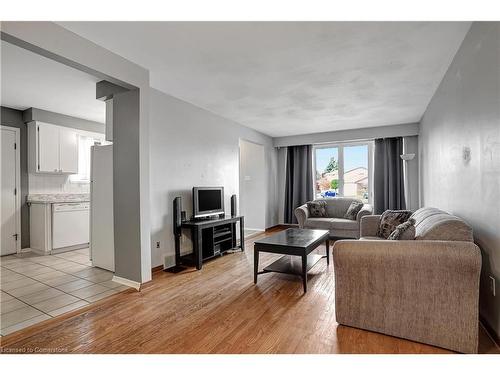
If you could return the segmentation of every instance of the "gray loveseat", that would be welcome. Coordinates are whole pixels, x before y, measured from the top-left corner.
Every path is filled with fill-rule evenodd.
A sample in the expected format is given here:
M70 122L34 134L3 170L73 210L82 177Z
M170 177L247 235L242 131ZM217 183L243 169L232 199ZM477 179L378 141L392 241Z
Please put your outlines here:
M294 210L300 228L321 229L325 229L330 231L330 237L345 238L359 238L360 234L360 221L363 216L372 214L372 208L370 204L365 204L357 215L356 220L345 219L344 217L352 201L361 202L360 200L354 198L338 197L330 198L320 199L327 202L326 209L328 217L317 218L310 217L306 203Z
M361 220L361 240L337 240L333 250L335 281L335 301L336 321L341 324L369 330L466 353L476 353L478 342L478 307L481 260L480 249L474 244L472 228L461 219L435 208L420 208L412 216L415 220L416 240L387 240L377 237L380 215L364 216Z

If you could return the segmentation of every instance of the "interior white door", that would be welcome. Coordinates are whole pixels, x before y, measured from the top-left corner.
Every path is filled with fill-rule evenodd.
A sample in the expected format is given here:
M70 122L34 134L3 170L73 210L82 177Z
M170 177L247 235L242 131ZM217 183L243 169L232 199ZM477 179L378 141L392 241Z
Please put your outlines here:
M60 167L59 164L59 126L48 124L40 124L38 127L38 160L39 166L38 170L41 172L46 172L55 173L59 172Z
M71 173L75 174L78 173L78 147L77 132L69 128L60 127L59 132L59 167L61 172L66 173Z
M16 188L16 175L18 166L16 162L16 151L14 147L16 140L16 132L9 130L1 129L1 255L12 254L17 252L17 243L16 239L17 227L17 211L15 190Z

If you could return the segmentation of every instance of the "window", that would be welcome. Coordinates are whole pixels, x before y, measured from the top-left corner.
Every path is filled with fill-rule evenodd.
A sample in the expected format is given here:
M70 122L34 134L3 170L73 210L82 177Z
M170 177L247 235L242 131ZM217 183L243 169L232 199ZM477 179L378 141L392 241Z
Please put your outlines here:
M371 202L372 160L372 154L373 142L364 142L362 143L336 144L323 145L314 147L313 170L314 168L314 194L315 198L342 196L357 198L365 202Z
M89 135L78 134L78 174L70 175L70 181L75 182L90 182L90 155L91 147L97 142L101 142L101 140L93 136Z

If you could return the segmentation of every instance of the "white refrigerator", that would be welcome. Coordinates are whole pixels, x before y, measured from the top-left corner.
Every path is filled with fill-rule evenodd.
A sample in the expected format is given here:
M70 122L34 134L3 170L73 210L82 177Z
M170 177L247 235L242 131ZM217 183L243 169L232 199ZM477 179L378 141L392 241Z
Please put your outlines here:
M90 254L93 265L114 272L115 268L114 257L114 234L113 211L113 145L93 145L91 149L90 218Z

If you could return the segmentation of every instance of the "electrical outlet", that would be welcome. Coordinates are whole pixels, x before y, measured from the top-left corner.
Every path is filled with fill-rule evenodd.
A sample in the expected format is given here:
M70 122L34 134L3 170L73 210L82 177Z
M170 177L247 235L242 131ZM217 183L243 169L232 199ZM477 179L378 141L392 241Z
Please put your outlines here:
M160 248L160 241L157 241L156 244L156 248Z
M495 297L496 295L496 281L494 277L490 275L489 277L490 283L490 290L493 296Z

